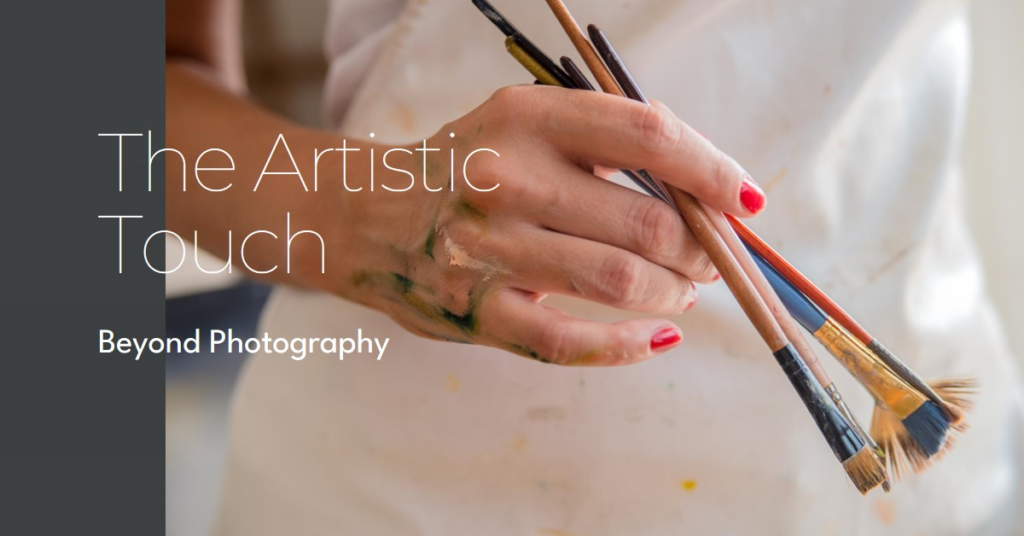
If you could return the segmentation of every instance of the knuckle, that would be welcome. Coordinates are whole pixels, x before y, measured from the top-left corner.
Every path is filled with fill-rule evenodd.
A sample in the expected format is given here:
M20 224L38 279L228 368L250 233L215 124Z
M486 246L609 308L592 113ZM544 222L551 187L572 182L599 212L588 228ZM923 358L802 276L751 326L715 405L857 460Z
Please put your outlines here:
M491 174L494 180L501 183L501 187L486 195L505 208L520 209L524 207L535 206L546 200L544 196L544 186L528 174L499 171ZM481 194L482 198L485 194Z
M518 101L522 92L522 88L519 86L507 86L498 89L492 94L491 101L496 105L501 106Z
M490 100L492 112L496 114L499 119L508 120L515 120L515 117L524 110L528 110L532 107L529 105L531 88L520 86L508 86L499 89L494 92Z
M680 277L676 285L678 292L676 302L671 305L673 314L684 312L693 304L696 298L695 294L696 288L690 279L684 277Z
M714 150L709 163L708 179L710 188L714 191L727 191L730 187L730 171L732 167L732 160L723 152L718 150Z
M556 322L548 324L539 332L536 346L539 354L543 356L546 361L556 364L565 364L571 361L572 352L571 336L568 329L565 325Z
M509 187L508 174L500 165L488 163L467 165L464 172L460 170L456 172L457 190L468 198L477 202L490 201L493 197L497 197L493 194Z
M626 306L635 306L643 300L643 293L645 284L643 270L640 259L632 255L626 254L614 254L606 257L600 269L599 278L600 289L612 302Z
M709 255L703 249L699 249L691 260L685 275L694 280L703 282L710 281L718 271Z
M682 139L683 131L681 122L670 114L653 106L645 106L636 109L634 120L641 135L646 147L656 152L670 152L678 148Z
M674 244L674 239L679 235L672 231L680 224L678 215L667 205L662 202L642 197L636 200L630 209L627 219L628 231L631 241L641 254L650 258L660 258L666 256Z

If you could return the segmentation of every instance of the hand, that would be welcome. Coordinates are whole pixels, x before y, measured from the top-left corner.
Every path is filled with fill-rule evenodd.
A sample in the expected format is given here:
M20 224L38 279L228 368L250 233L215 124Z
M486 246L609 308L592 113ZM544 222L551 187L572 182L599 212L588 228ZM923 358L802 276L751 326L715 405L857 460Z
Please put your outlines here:
M383 311L412 332L430 338L498 347L541 361L565 365L618 365L640 362L679 344L680 329L664 319L639 319L607 324L579 320L540 303L548 293L565 294L627 310L658 314L678 314L693 306L698 296L694 282L709 283L717 277L715 269L678 214L666 204L594 176L595 167L644 170L692 194L711 207L745 218L764 209L764 195L740 166L663 107L651 107L608 95L527 85L502 89L471 113L446 126L427 143L442 150L429 155L426 168L444 170L431 186L445 189L435 193L417 187L408 192L338 192L338 206L326 212L336 230L331 239L345 255L331 264L343 266L344 280L339 284L333 267L320 286ZM466 171L474 186L490 192L475 191L457 176L453 192L448 189L449 148L461 155L486 146L502 156L473 158ZM402 169L419 170L421 153L405 157ZM378 164L375 174L380 182L388 181L387 170Z

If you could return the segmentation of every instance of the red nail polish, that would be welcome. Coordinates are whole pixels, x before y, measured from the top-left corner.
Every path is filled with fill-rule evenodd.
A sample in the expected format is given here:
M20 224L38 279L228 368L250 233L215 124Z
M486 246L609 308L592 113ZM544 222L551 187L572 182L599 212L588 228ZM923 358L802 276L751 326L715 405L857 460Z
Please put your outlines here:
M667 327L656 332L652 338L650 346L652 352L662 352L671 348L677 345L681 342L682 338L681 334L677 328Z
M722 277L720 273L716 273L713 278L712 281L715 282L720 281Z
M757 185L750 176L746 176L743 181L740 192L740 202L750 213L757 214L765 208L766 202L766 197L762 190Z
M691 282L691 286L692 288L689 303L685 307L683 311L685 312L690 310L695 306L698 300L698 291L695 284Z

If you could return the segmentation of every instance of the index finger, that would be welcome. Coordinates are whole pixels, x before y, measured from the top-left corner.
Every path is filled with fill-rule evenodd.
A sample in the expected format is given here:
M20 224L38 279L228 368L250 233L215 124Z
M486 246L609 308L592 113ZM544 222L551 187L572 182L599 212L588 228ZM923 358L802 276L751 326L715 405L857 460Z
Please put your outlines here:
M644 169L665 182L690 193L711 207L741 217L750 217L762 211L766 205L766 196L746 171L734 160L666 109L648 105L619 97L591 92L566 90L558 88L536 88L533 94L536 125L548 142L560 152L585 167L600 165L622 169Z

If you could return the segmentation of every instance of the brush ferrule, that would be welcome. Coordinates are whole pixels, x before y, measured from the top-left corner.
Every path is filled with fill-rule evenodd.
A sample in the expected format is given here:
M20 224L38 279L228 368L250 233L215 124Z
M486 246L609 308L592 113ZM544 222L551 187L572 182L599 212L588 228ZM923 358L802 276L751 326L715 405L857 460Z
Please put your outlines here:
M565 87L552 73L547 70L533 57L523 49L519 41L513 36L508 36L505 41L506 49L509 53L514 58L542 84L552 86Z
M902 419L914 413L926 400L925 396L911 387L894 373L865 346L837 323L831 317L813 334L839 362L867 388L875 398L883 403Z
M851 411L839 392L837 386L833 383L826 387L825 390L835 404L837 408L850 424L858 435L875 453L884 465L886 457L884 450L879 446L871 435L867 433L853 412Z
M787 345L773 353L776 359L789 379L834 453L841 462L845 462L857 454L865 443L840 411L832 398L813 375L803 360L792 345Z
M941 397L919 376L892 353L876 339L870 342L867 346L869 350L873 353L895 373L899 376L907 383L925 395L930 400L941 407L945 404Z

